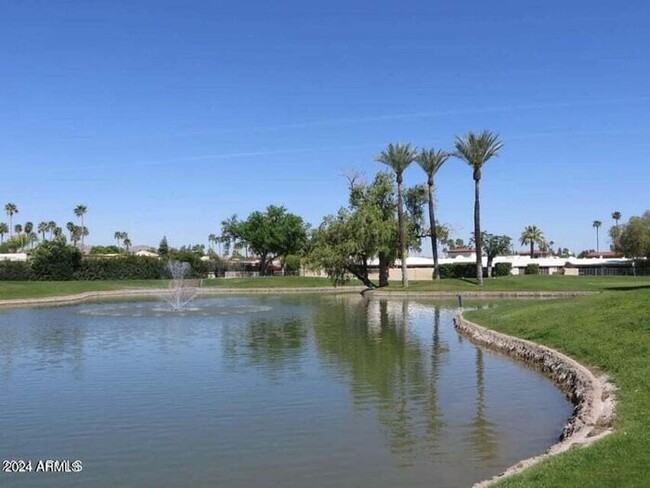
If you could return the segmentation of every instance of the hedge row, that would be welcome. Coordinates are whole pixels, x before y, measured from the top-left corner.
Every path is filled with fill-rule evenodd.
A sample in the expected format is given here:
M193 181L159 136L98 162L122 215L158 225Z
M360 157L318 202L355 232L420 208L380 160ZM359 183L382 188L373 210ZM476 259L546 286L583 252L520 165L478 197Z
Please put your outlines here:
M444 264L440 265L440 270L441 278L476 278L476 264L472 263L455 263L453 264ZM498 263L493 266L493 276L497 277L510 275L512 267L512 263ZM483 276L487 278L487 268L483 268Z
M43 281L92 280L165 279L169 277L166 267L166 261L154 257L126 256L108 259L95 258L91 257L82 258L78 250L70 246L47 242L41 245L34 253L31 262L18 262L4 261L0 262L0 280L7 281L19 281L36 280ZM214 270L214 263L201 261L199 256L194 256L186 260L191 266L190 278L205 278L209 272Z

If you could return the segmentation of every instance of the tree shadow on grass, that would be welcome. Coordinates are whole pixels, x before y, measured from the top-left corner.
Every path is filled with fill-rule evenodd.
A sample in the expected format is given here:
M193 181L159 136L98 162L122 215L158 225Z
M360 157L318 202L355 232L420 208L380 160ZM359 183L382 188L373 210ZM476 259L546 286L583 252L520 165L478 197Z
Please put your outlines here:
M650 284L646 285L625 286L605 287L604 286L604 290L613 291L631 291L643 289L650 289Z

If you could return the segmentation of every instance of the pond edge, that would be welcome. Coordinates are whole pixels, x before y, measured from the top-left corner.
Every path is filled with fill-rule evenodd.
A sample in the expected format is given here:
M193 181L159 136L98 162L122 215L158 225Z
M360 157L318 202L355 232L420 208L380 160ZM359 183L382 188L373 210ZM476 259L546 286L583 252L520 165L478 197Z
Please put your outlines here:
M615 388L606 375L596 375L585 366L575 360L556 350L527 340L500 333L466 320L459 309L454 319L454 328L473 342L507 355L539 369L562 389L574 406L573 414L565 425L559 442L553 445L543 454L522 460L492 478L475 483L472 488L484 488L490 486L506 477L519 473L544 460L573 448L587 446L613 432L612 423L615 412L616 400L614 392Z

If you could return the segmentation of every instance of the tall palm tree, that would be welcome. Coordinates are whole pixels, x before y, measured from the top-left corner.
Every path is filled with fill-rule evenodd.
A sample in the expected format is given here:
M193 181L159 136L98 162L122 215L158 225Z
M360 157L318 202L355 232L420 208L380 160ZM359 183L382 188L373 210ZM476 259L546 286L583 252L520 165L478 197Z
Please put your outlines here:
M535 244L540 244L544 242L544 237L542 231L538 227L534 226L526 226L523 231L520 237L520 241L521 245L530 245L530 257L534 259L534 248Z
M0 222L0 242L4 242L4 235L9 232L9 228L6 223L2 222L1 224Z
M599 249L599 228L601 227L602 223L602 222L598 220L594 220L596 221L593 221L592 226L593 227L596 229L596 250L598 253Z
M618 228L619 226L619 222L622 217L622 215L620 211L614 211L613 213L612 211L611 217L615 222L616 227Z
M77 226L72 222L70 221L66 223L66 228L70 234L70 240L74 242L76 246L75 234L75 230Z
M408 281L406 259L406 232L404 215L403 194L404 190L403 183L403 174L406 169L417 157L417 150L409 144L403 145L398 143L394 145L392 143L374 160L387 165L395 172L398 188L398 217L399 239L399 256L401 261L402 275L402 283L403 287L408 287Z
M22 241L23 245L22 251L23 250L24 252L25 244L33 242L31 240L33 233L34 224L30 221L29 221L25 223L24 228L24 233Z
M116 241L119 248L120 246L120 244L123 239L124 239L123 234L124 236L124 232L118 231L117 230L114 234L114 238Z
M84 228L84 216L87 212L87 207L82 204L78 204L74 209L74 214L81 219L81 228ZM84 234L82 231L81 236L81 246L83 249L84 245ZM86 234L87 236L87 231Z
M45 240L45 233L48 232L49 228L49 226L47 222L46 222L43 221L38 224L37 229L37 230L40 234L41 232L42 240Z
M430 235L434 265L433 278L437 280L440 279L440 271L437 244L438 239L435 215L434 194L434 177L437 172L442 166L451 156L451 154L441 150L437 150L433 149L423 149L417 157L417 162L427 175L428 197L428 207L431 233Z
M17 206L13 203L7 203L5 206L5 211L9 218L9 229L10 237L14 236L13 235L13 215L17 214L19 212Z
M502 148L503 144L499 139L498 134L494 134L489 131L484 131L477 135L471 132L463 137L456 137L455 147L457 151L453 154L464 161L472 168L475 185L474 220L474 237L476 257L476 271L477 281L480 286L483 282L481 228L480 223L480 182L482 175L482 167L490 158L498 156L499 152Z
M55 221L49 221L47 225L49 233L50 233L50 238L53 238L55 233L56 228L57 230L57 225Z

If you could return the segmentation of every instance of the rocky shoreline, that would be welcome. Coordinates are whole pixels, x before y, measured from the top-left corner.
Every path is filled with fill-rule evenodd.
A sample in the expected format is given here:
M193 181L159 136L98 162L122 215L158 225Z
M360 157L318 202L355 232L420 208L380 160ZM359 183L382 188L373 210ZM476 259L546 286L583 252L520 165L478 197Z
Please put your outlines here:
M460 311L454 319L455 328L473 342L488 348L505 354L534 367L550 377L566 394L574 406L573 414L565 426L559 442L549 448L546 453L520 461L495 477L475 484L473 488L483 488L489 486L506 477L520 472L551 456L566 451L571 448L588 445L612 432L612 424L615 408L615 388L604 375L596 376L587 368L576 361L556 350L491 330L466 320Z

